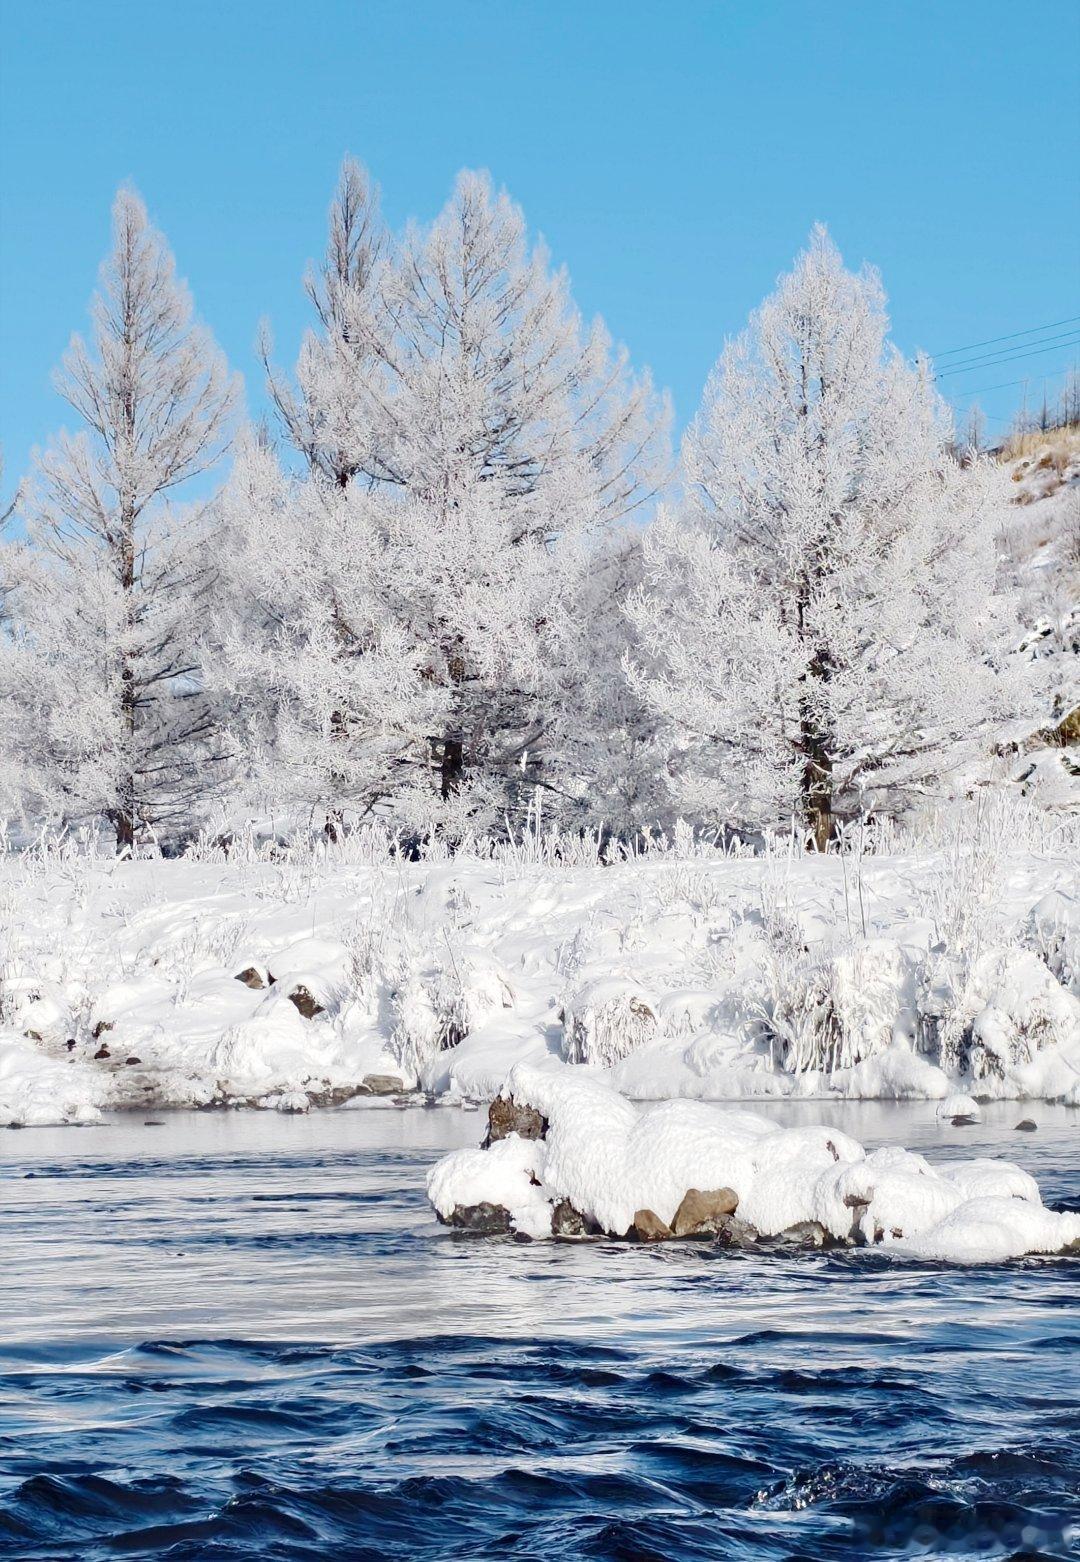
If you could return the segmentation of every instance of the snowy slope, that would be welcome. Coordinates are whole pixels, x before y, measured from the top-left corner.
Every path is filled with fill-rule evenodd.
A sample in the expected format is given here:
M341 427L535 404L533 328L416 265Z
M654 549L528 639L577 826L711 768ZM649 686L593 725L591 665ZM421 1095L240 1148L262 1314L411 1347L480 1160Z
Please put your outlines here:
M1008 460L1015 498L1000 545L1000 583L1015 600L1024 629L1017 653L1030 660L1041 686L1041 706L1032 719L1006 734L1005 757L1010 778L1041 806L1062 810L1080 808L1080 429L1072 428L1025 435Z

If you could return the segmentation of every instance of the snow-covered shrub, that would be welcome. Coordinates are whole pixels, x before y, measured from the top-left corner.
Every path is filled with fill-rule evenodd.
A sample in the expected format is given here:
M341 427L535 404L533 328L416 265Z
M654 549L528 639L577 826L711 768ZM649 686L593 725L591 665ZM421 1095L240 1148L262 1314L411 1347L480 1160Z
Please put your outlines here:
M764 996L763 1015L775 1063L789 1073L819 1071L830 1074L839 1069L849 1068L883 1052L913 1030L909 1001L913 982L912 961L896 943L886 940L870 940L845 951L797 961L765 960L766 977L772 984Z
M514 994L506 975L494 960L479 953L456 953L448 944L448 958L410 972L392 996L395 1023L390 1046L401 1065L418 1077L439 1053L454 1049L496 1011L513 1007Z
M79 1006L73 1006L62 983L33 974L24 961L13 958L0 967L0 1028L9 1027L27 1037L56 1045L75 1035L79 1027L81 1016Z
M374 1021L391 1001L390 994L405 984L420 958L420 942L416 930L408 918L404 893L399 891L391 897L378 893L374 894L365 914L355 918L341 930L340 939L346 954L345 985L353 1001Z
M1011 1070L1029 1063L1042 1050L1080 1043L1080 1001L1063 987L1044 963L1032 951L1013 945L988 950L977 959L966 976L959 964L936 966L934 984L920 999L920 1028L923 1050L936 1052L939 1065L949 1073L974 1080L1004 1079Z
M609 976L586 982L567 996L562 1005L563 1040L562 1053L566 1062L591 1064L608 1067L620 1061L660 1035L661 1031L656 1002L640 985L625 977Z
M1080 995L1080 900L1058 891L1052 891L1041 899L1032 910L1025 926L1025 942L1043 961L1061 984L1075 994Z

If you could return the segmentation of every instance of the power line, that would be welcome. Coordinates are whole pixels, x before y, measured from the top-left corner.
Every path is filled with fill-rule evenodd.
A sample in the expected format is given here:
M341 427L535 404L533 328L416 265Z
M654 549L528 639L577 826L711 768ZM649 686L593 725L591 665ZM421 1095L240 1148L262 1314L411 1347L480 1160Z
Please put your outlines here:
M1031 383L1030 376L1013 382L1001 382L997 384L963 392L957 399L961 401L1002 388L1013 388ZM1066 374L1069 369L1052 371L1052 374L1043 378L1052 378L1059 374Z
M1080 315L1053 322L1023 331L1008 334L929 355L936 361L940 359L976 349L976 348L1035 334L1045 330L1050 330L1061 325L1070 325L1080 321Z
M960 372L967 368L1003 362L1063 343L1069 344L1078 334L1075 328L1028 344L1021 344L1014 348L998 349L992 354L981 354L957 364L947 365L940 373L945 374Z
M946 368L934 378L939 379L957 373L987 368L1033 356L1043 355L1048 352L1057 351L1062 347L1080 344L1080 335L1072 335L1059 342L983 359L973 360L969 363Z

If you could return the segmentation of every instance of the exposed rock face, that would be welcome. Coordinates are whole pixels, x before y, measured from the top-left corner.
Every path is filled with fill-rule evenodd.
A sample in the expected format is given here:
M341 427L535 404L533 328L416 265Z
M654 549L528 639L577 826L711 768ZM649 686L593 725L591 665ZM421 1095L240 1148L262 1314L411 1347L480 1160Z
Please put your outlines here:
M568 1199L562 1199L552 1210L552 1233L554 1237L573 1238L601 1235L601 1229L594 1221L583 1215L571 1203Z
M633 1223L627 1235L630 1240L646 1243L650 1243L670 1239L673 1234L672 1229L652 1211L647 1208L635 1212Z
M324 1008L315 998L307 987L301 984L295 987L288 995L289 1000L304 1018L311 1019L325 1012Z
M99 1020L93 1029L92 1036L94 1040L98 1040L105 1032L114 1030L114 1023L103 1020Z
M782 1232L776 1240L781 1245L791 1245L803 1248L819 1248L826 1244L827 1234L824 1227L818 1221L802 1221Z
M754 1226L735 1215L723 1217L717 1225L716 1240L720 1246L747 1250L757 1248L760 1244L760 1234Z
M364 1084L331 1086L328 1081L323 1080L319 1089L309 1085L304 1088L308 1106L316 1108L333 1108L339 1106L356 1097L374 1093L364 1088ZM396 1089L401 1082L395 1082Z
M256 966L248 966L242 971L236 974L235 979L254 990L260 990L274 983L274 977L267 971L264 975Z
M488 1115L488 1129L483 1148L516 1133L520 1138L530 1140L542 1140L547 1134L547 1121L537 1110L529 1106L517 1104L512 1098L499 1096L491 1102Z
M447 1224L455 1228L469 1231L478 1234L488 1235L509 1233L511 1229L510 1213L504 1207L485 1202L470 1206L456 1206Z
M1037 1123L1031 1119L1023 1119L1015 1125L1015 1131L1019 1131L1032 1132L1037 1131Z
M379 1074L370 1074L363 1077L359 1093L378 1095L395 1095L401 1091L403 1083L401 1077Z
M717 1190L703 1191L692 1188L685 1194L674 1216L671 1229L676 1237L715 1235L723 1218L734 1213L738 1205L738 1197L732 1189L726 1187Z

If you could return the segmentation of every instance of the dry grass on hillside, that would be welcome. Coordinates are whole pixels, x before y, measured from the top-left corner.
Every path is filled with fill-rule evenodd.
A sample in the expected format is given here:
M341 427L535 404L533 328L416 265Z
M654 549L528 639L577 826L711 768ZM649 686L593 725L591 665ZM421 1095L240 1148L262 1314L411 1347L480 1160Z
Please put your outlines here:
M1006 462L1035 457L1039 466L1064 465L1080 451L1080 425L1075 423L1048 430L1036 429L1009 434L1001 448L1000 459Z
M1028 505L1054 495L1067 485L1074 486L1080 471L1080 425L1074 424L1047 431L1036 430L1010 436L1000 453L1001 460L1012 465L1011 480L1019 486L1015 498L1019 505Z

